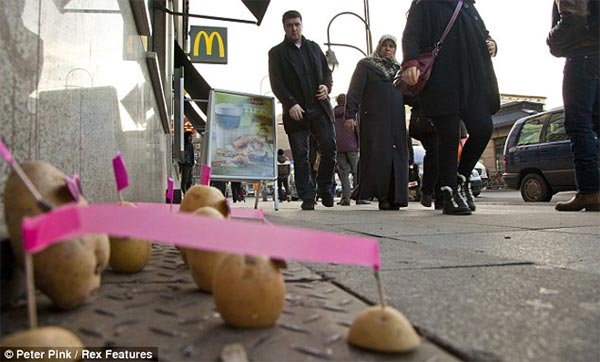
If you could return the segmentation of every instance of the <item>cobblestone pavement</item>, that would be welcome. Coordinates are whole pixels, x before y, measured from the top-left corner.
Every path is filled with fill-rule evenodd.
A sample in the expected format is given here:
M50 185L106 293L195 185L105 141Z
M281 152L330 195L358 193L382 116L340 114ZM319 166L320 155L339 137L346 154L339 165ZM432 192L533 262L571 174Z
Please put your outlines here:
M403 355L387 355L368 352L349 346L344 338L353 319L367 304L297 263L290 263L284 273L286 284L286 307L274 327L265 329L237 329L226 326L216 310L211 296L198 290L178 251L174 247L154 244L150 263L140 272L133 274L117 274L108 269L103 274L101 289L83 305L71 311L57 311L46 297L38 293L39 325L62 326L76 333L86 347L158 347L159 361L218 361L227 346L241 343L250 361L308 361L312 360L411 361L440 360L451 361L456 359L428 341L414 353ZM0 322L2 335L27 328L26 307L22 307L2 312Z

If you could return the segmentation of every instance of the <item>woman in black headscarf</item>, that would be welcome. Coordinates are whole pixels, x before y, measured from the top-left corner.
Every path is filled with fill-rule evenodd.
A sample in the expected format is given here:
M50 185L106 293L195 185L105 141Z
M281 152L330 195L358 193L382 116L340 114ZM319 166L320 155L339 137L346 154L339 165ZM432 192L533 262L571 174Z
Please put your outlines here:
M493 127L491 116L500 109L500 102L497 82L491 59L496 53L496 44L490 36L480 16L474 6L474 0L464 0L456 21L445 40L437 58L429 80L417 99L423 116L431 118L436 128L439 138L439 176L444 196L443 213L448 214L468 215L475 210L474 199L470 191L469 176L484 150L491 136ZM455 0L414 0L409 11L407 22L402 41L404 59L402 66L402 79L409 84L415 84L419 75L416 67L418 54L438 42L459 2ZM464 146L459 165L456 157L459 139L459 119L463 120L469 134L469 138Z
M370 56L359 61L353 74L347 94L345 114L345 127L352 129L359 127L360 142L359 177L358 185L352 195L353 199L360 200L376 197L379 202L379 210L397 210L408 205L408 152L405 116L402 94L395 88L393 80L400 67L395 57L397 46L395 37L388 35L382 36L374 53Z

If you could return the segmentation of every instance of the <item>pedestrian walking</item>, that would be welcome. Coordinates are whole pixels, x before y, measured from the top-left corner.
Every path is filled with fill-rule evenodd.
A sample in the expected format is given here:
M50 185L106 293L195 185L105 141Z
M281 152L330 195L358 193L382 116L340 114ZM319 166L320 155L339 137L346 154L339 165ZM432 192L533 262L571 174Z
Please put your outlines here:
M496 43L491 37L475 7L474 0L454 0L426 1L416 0L412 2L402 40L404 58L401 77L408 85L415 85L419 77L417 56L423 51L439 42L455 11L459 11L455 22L449 32L436 59L429 80L417 98L423 116L431 118L439 137L438 151L439 157L439 178L444 199L443 214L468 215L476 208L470 188L470 175L491 137L493 126L491 116L500 109L499 91L491 57L496 55ZM459 122L461 118L465 124L469 137L463 148L460 163L456 159L459 140Z
M242 186L242 183L238 181L231 181L231 185L232 197L233 203L240 202L245 202L245 195L244 190Z
M346 98L345 125L350 131L358 127L360 136L360 156L357 185L352 196L355 200L362 200L374 197L378 199L380 210L397 210L408 205L408 150L403 96L394 86L394 78L400 67L395 57L397 46L395 36L385 35L380 38L374 53L358 62L350 83Z
M183 194L192 186L193 176L193 168L195 164L195 160L193 140L193 132L187 130L184 134L184 155L183 160L179 163L181 176L181 190Z
M566 58L563 82L563 96L565 116L565 130L570 139L574 162L577 193L570 201L557 203L555 209L559 211L600 211L600 176L598 168L600 125L599 114L600 110L599 71L599 0L555 0L553 6L553 25L547 40L551 52L554 56Z
M285 155L283 149L278 149L277 156L277 160L278 174L277 183L279 198L280 201L287 200L288 202L291 201L291 195L289 185L289 176L291 172L291 164L289 159Z
M345 120L344 115L346 99L346 95L342 93L336 97L337 104L334 108L337 155L337 171L341 184L342 191L340 201L337 203L342 206L349 206L351 193L357 180L357 174L359 155L359 145L358 128L348 130L344 125ZM352 183L350 180L350 175L352 175Z
M302 34L302 16L298 11L290 10L283 14L282 21L285 34L284 40L269 51L269 76L273 92L283 106L283 121L285 132L287 133L294 162L295 181L299 197L303 200L301 208L305 210L314 210L316 192L321 198L322 205L333 208L334 198L331 189L336 163L336 142L333 111L329 99L332 83L332 75L324 55L318 44L305 38ZM316 191L314 182L310 176L309 153L309 138L311 134L317 142L320 158L316 180Z

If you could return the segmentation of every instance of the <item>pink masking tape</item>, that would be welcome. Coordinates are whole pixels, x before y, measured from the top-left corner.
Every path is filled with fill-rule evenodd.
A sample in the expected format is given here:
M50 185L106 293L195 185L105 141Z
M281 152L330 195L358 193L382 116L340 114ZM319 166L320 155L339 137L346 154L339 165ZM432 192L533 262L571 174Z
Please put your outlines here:
M202 164L201 167L200 184L203 185L208 185L210 184L211 172L211 167L205 164Z
M1 139L0 140L0 154L5 161L10 164L11 162L12 164L13 159L12 155L9 150L5 145Z
M174 182L173 178L169 177L167 181L168 187L166 197L170 202L173 202L174 194Z
M120 191L128 187L129 183L128 176L124 161L121 152L118 152L116 156L112 159L117 190Z
M188 248L268 256L275 258L317 262L364 265L379 269L380 263L378 244L377 239L273 225L255 224L242 221L221 220L185 213L171 213L165 208L144 207L132 208L111 204L98 204L86 206L68 204L32 218L24 218L22 225L25 251L34 253L62 240L86 234L103 233L118 236L147 239Z
M266 219L265 215L262 209L255 209L235 208L231 208L231 218L250 219L256 219L260 220L264 223L270 223Z
M241 219L254 219L262 221L264 223L269 223L266 219L265 215L262 209L231 208L231 217ZM147 208L151 208L166 209L170 210L171 204L153 203L138 202L136 205L138 207ZM179 204L173 204L174 211L177 211L180 206Z

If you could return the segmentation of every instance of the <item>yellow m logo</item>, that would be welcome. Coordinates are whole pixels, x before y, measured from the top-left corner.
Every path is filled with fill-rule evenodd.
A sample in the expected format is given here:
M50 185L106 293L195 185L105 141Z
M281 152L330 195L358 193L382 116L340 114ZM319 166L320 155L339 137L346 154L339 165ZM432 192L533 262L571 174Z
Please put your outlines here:
M198 56L199 50L200 41L203 37L205 41L206 56L212 56L212 50L214 38L216 37L219 45L219 58L225 58L225 52L223 40L221 36L217 31L213 31L209 36L206 31L200 31L196 36L194 40L193 53L194 56Z

